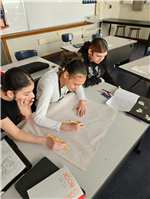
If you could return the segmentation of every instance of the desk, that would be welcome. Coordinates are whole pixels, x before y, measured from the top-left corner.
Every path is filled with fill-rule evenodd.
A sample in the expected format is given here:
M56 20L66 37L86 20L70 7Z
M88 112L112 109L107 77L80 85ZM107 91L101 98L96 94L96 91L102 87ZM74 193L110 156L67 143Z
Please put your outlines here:
M141 27L150 28L150 21L135 20L123 19L111 18L107 18L109 19L103 19L102 23L108 23L110 24L109 29L108 35L110 35L111 29L111 25L114 24L119 24L123 25L136 26ZM148 39L144 54L145 56L147 48L149 44L150 38L150 32L148 38ZM101 24L100 25L101 27Z
M138 76L138 77L150 82L150 73L149 75L145 75L140 73L136 71L131 69L133 67L137 65L141 66L148 65L149 65L150 68L150 56L146 56L148 57L144 57L140 59L136 60L126 64L119 66L119 68L125 71L135 75Z
M37 61L41 62L48 63L50 67L45 69L43 70L41 70L37 72L30 74L33 79L35 80L39 78L44 75L47 71L49 71L51 66L55 65L56 66L58 67L58 65L52 62L46 60L40 57L36 56L33 57L19 61L13 62L13 63L2 66L0 68L1 71L5 71L13 67L19 67L19 66L27 64L33 62L39 62Z
M110 36L106 36L108 37L104 37L104 38L110 46L108 46L108 62L109 66L112 66L114 64L119 63L126 60L129 60L131 55L132 50L134 45L137 41L134 40L126 39L118 37ZM76 52L81 48L76 48L71 44L67 45L61 46L61 49L68 51L76 51Z
M81 187L85 190L86 194L86 199L96 199L103 189L107 184L117 170L136 145L150 125L144 122L139 122L131 118L126 116L124 112L118 112L116 117L99 146L87 168L85 171L80 170L80 169L64 159L59 156L50 150L45 146L17 141L15 139L15 142L23 153L29 160L33 166L44 156L50 159L57 167L62 168L65 164L74 176ZM106 98L103 97L98 91L98 90L103 88L112 92L116 91L116 87L104 82L92 87L85 88L85 92L87 99L89 99L97 102L103 104L106 102ZM2 195L2 199L14 198L21 198L19 194L15 189L13 184L6 193Z

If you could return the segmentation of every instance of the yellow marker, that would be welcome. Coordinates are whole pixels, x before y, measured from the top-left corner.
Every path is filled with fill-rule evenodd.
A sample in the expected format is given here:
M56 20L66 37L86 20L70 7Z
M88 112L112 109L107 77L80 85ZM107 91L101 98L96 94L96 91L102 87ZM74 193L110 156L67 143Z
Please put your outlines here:
M50 134L46 133L47 135L59 143L60 143L62 142L58 140L52 136ZM63 146L68 149L70 149L66 146Z
M78 122L70 120L69 121L73 123L78 123Z

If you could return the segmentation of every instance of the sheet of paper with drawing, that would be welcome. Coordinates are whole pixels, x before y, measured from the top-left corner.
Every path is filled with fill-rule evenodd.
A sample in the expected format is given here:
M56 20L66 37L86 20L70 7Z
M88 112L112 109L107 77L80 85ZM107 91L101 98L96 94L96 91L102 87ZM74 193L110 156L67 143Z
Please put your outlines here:
M82 121L85 127L78 132L68 131L61 131L59 132L39 126L35 124L33 120L34 114L32 116L22 127L22 130L31 133L38 135L44 136L48 133L55 137L57 137L68 143L67 146L71 149L69 150L65 148L59 151L55 152L56 153L72 163L83 170L85 170L93 156L102 139L110 126L116 115L117 111L111 108L89 100L87 102L87 112L85 116L81 118L78 116L76 116L77 112L73 110L79 102L76 95L74 93L70 93L61 100L55 103L49 104L49 109L47 113L47 117L55 120L64 122L65 123L69 123L69 120L78 121Z
M1 190L16 176L23 170L26 166L20 159L9 145L4 138L3 140L2 138L1 143L1 166L0 170L1 176L1 183L0 188Z
M130 111L131 109L137 101L140 96L130 92L122 89L120 88L116 90L113 96L114 97L112 97L106 102L106 106L107 105L115 109L122 111Z

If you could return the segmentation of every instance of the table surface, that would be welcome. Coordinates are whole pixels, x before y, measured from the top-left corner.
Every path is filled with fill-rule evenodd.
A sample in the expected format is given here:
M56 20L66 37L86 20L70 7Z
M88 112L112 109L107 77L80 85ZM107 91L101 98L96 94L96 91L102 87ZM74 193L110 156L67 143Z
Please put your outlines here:
M124 112L118 112L112 124L108 130L105 136L102 140L90 163L85 171L80 170L80 169L66 160L56 154L45 146L30 143L26 143L15 140L15 142L23 153L29 160L32 164L34 166L39 160L45 156L51 160L57 167L62 168L65 164L74 176L81 187L85 190L87 199L92 199L97 192L101 190L103 186L107 183L113 173L117 170L121 163L132 150L134 146L135 146L149 126L150 125L144 122L139 122L136 120L126 116ZM98 90L103 88L112 92L113 93L116 89L116 87L104 82L92 87L85 88L85 92L87 99L95 101L104 105L107 99L102 96L98 91ZM21 198L19 194L15 189L14 183L7 191L6 193L2 195L2 198Z
M31 76L34 80L37 79L42 76L48 71L51 69L51 66L55 66L54 65L58 67L58 65L54 63L40 57L36 56L33 57L19 61L14 62L10 64L5 65L0 67L0 70L4 72L9 69L13 67L19 67L19 66L27 64L33 62L42 62L47 63L49 64L49 68L47 68L43 70L41 70L37 72L30 74Z
M104 37L104 38L110 46L111 45L113 46L108 47L109 52L111 50L113 50L117 48L133 44L137 42L136 40L126 39L118 37L111 36L108 36ZM76 48L71 44L67 45L61 46L61 50L62 49L69 51L76 51L76 52L81 48ZM84 44L84 41L83 42Z
M146 56L148 57L144 57L140 59L136 60L126 64L119 66L119 68L124 70L137 76L146 80L150 81L150 74L146 75L140 73L131 69L133 67L138 65L140 66L149 65L150 68L150 56Z
M150 21L136 20L125 19L111 18L105 18L107 19L103 19L102 22L105 23L120 24L130 25L135 26L146 27L150 27Z

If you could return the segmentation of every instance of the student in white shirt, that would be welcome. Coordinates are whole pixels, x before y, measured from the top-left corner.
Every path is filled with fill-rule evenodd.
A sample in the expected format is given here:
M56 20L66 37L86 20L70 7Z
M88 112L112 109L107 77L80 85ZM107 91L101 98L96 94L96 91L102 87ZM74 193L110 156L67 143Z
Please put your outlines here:
M37 102L37 107L34 120L38 125L46 127L58 131L62 130L77 131L84 127L82 122L74 123L63 123L60 121L56 121L46 117L47 110L50 103L58 101L65 95L66 95L68 91L75 91L79 100L79 104L74 108L74 110L78 110L77 114L81 117L86 113L86 99L84 93L84 91L82 85L83 85L85 81L87 76L87 72L86 68L84 64L84 61L80 53L72 52L68 52L62 55L62 61L59 67L63 68L60 71L57 67L52 69L45 74L39 81L37 87L37 96L36 94Z

